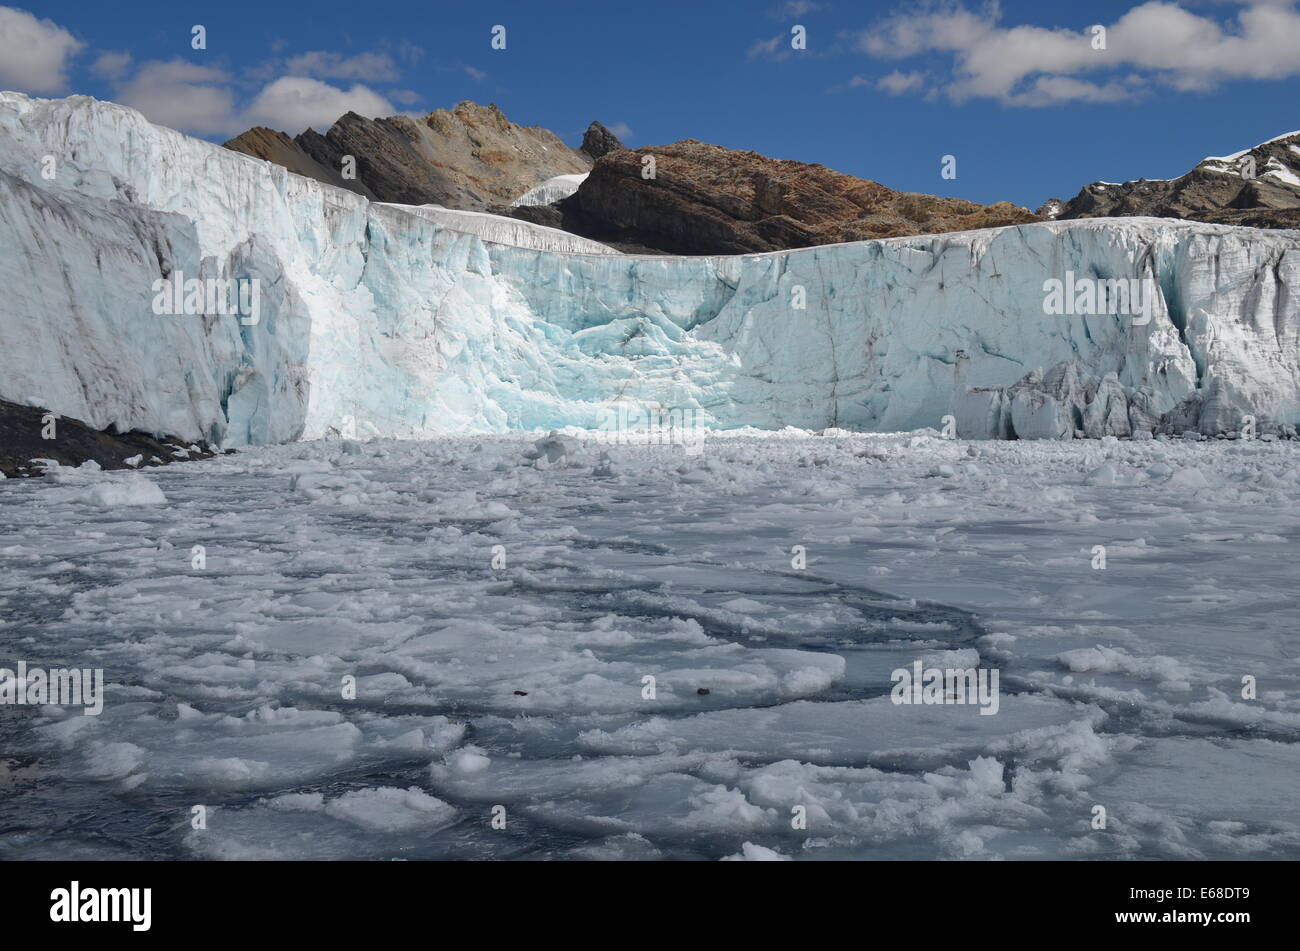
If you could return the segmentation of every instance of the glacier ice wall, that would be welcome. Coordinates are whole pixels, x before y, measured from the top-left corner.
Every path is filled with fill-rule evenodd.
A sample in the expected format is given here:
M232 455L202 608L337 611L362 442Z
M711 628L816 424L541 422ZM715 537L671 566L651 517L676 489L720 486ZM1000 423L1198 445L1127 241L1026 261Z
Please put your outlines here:
M588 177L589 173L556 175L511 201L511 207L548 205L573 195Z
M697 411L717 426L895 429L935 426L955 407L968 428L982 418L968 398L1064 363L1095 392L1137 394L1144 414L1211 431L1235 427L1243 411L1288 424L1300 417L1300 234L1154 219L1090 219L730 257L631 256L565 233L495 216L377 203L150 123L133 110L83 97L47 101L0 92L0 397L39 404L92 423L240 444L280 441L338 430L398 435L602 425L610 400ZM1121 315L1046 316L1042 282L1068 270L1088 277L1153 279L1160 290L1148 325ZM157 316L151 308L153 282L177 270L188 276L261 279L261 320L250 327L233 315Z

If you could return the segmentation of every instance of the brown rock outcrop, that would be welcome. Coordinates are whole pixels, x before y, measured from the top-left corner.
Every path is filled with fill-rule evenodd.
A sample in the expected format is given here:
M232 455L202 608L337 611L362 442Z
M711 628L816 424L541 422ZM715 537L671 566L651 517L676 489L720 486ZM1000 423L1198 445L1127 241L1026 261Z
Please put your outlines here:
M334 185L341 185L380 201L414 204L434 203L461 210L482 211L502 206L554 175L584 173L592 166L589 155L566 146L555 134L541 127L523 127L509 121L495 105L482 106L467 100L451 110L437 110L418 120L404 115L371 120L351 112L344 115L323 135L310 129L293 139L271 130L253 129L226 143L227 147L273 161L294 171ZM344 181L339 173L346 155L355 157L356 180Z
M558 204L565 229L627 249L650 249L671 253L729 254L769 251L859 240L1020 224L1040 220L1032 212L1005 202L987 206L965 200L898 191L818 165L769 158L751 151L738 151L686 139L671 145L612 151L602 156L576 194ZM654 156L655 178L643 178L643 156Z

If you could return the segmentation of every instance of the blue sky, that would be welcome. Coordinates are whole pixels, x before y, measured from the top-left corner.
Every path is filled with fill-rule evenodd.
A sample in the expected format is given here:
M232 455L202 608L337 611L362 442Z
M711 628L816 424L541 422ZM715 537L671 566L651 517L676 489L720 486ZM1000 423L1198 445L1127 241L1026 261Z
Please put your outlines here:
M334 0L181 4L171 0L135 0L126 3L44 2L0 6L0 87L47 96L84 93L133 105L154 120L219 142L256 122L295 134L311 123L321 130L347 107L366 114L424 113L465 99L497 103L514 122L547 126L574 145L592 118L618 129L629 146L641 147L690 137L778 157L817 162L900 189L1035 206L1050 196L1069 198L1087 181L1177 176L1206 155L1230 153L1300 127L1300 14L1293 0L1135 2L869 3L840 0L524 2L341 2ZM957 178L940 177L942 156L957 157ZM807 49L791 49L792 27L806 27ZM206 27L206 50L192 49L193 25ZM495 25L506 27L506 49L490 48ZM1106 49L1094 49L1093 25L1106 26Z

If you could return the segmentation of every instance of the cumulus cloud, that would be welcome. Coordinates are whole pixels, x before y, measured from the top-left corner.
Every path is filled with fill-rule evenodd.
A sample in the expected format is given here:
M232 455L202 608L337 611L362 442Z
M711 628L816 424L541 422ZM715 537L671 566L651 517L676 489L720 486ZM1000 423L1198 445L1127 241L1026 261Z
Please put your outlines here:
M309 127L325 130L344 113L351 111L368 118L393 115L397 111L383 96L363 85L357 84L346 90L306 77L289 76L278 79L261 90L244 113L248 124L269 126L280 129L302 130Z
M322 131L349 110L368 117L393 115L398 111L385 96L360 83L345 89L307 76L283 76L263 85L246 107L239 107L234 78L220 69L192 64L179 59L168 62L152 61L143 63L133 75L116 83L115 99L142 112L151 121L189 133L208 136L236 134L252 126L267 126L295 134L310 126Z
M133 61L133 57L129 52L121 51L107 51L99 55L91 66L91 71L99 77L110 80L120 80L128 73Z
M1025 106L1044 106L1067 101L1079 101L1099 103L1117 102L1137 98L1145 88L1139 77L1131 76L1102 84L1061 76L1038 76L1026 88L1007 98L1009 104Z
M204 135L229 133L234 125L235 99L228 74L219 69L197 65L177 59L168 62L152 61L142 64L134 76L118 85L114 98L119 102L138 110L153 122L183 131Z
M130 51L104 49L89 65L90 73L112 84L115 100L142 112L150 121L203 137L235 134L253 125L266 125L296 133L307 127L326 128L349 110L370 118L397 114L389 98L364 83L392 82L401 76L393 56L381 51L350 55L318 50L260 64L233 75L223 69L179 59L146 61L136 66ZM66 91L69 62L86 46L60 25L14 8L0 5L0 86L33 93L58 93ZM420 48L405 42L397 46L397 58L414 63L423 54ZM409 104L420 99L411 90L394 90L391 98ZM347 87L324 82L325 78L354 81ZM240 105L252 89L258 90L246 105Z
M70 61L85 45L66 30L48 19L38 19L26 11L0 5L0 87L37 94L65 92L67 85L67 71Z
M1268 80L1300 75L1300 15L1293 0L1253 0L1232 4L1223 22L1164 0L1150 0L1131 9L1106 27L1106 49L1094 48L1092 30L1001 25L1002 13L996 2L976 10L958 3L945 3L894 15L857 37L858 49L881 59L905 59L922 55L950 57L951 78L942 88L954 102L987 97L1011 105L1038 106L1067 101L1111 102L1138 97L1150 82L1178 90L1209 89L1233 79ZM1084 77L1092 73L1111 73L1100 78Z

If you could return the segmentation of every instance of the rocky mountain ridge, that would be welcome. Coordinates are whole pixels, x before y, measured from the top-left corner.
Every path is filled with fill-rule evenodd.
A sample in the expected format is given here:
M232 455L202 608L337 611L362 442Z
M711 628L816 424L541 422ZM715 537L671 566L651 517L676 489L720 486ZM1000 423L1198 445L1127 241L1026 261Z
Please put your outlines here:
M253 129L227 142L225 147L262 158L327 184L342 186L373 200L404 204L437 204L457 210L486 211L565 230L633 252L719 254L780 250L875 238L934 233L1025 223L1041 219L1025 209L1004 202L988 206L960 199L902 192L818 165L778 159L692 140L631 151L601 122L590 123L580 149L571 149L549 130L512 124L496 106L463 102L451 110L438 110L419 120L404 116L370 120L348 112L323 135L309 129L295 138L267 129ZM355 178L343 178L347 155L355 159ZM653 178L643 174L648 158L656 163Z
M903 192L815 164L783 160L688 139L668 145L610 151L599 158L577 192L558 203L559 222L539 220L615 246L683 254L732 254L774 251L881 238L940 233L1028 223L1041 219L1028 210L1005 202L987 206L961 199Z
M537 126L525 127L509 121L497 106L464 101L451 110L439 109L419 119L404 115L369 120L351 111L335 122L324 135L310 128L294 138L266 129L252 129L225 143L227 148L270 161L327 184L340 185L374 200L406 204L438 204L461 210L483 211L506 205L520 195L554 176L587 173L593 157L565 145L553 132ZM348 156L355 161L355 178L345 178Z
M418 119L406 116L370 120L348 112L323 135L310 129L295 137L257 127L226 143L226 147L265 159L295 172L378 201L493 213L564 230L631 253L726 254L765 252L871 239L962 231L1058 219L1145 216L1267 228L1300 228L1300 132L1290 133L1232 155L1208 158L1177 179L1088 184L1072 200L1049 199L1035 213L1005 201L987 206L957 198L905 192L815 164L779 159L690 139L630 150L599 121L588 126L580 149L570 148L546 128L515 125L495 106L464 102ZM354 164L354 178L342 173Z
M1300 228L1300 131L1284 134L1254 147L1230 155L1208 157L1182 176L1167 180L1140 179L1123 183L1095 182L1086 186L1068 203L1053 198L1038 210L1044 217L1061 219L1140 216L1176 218L1206 222L1268 228Z

